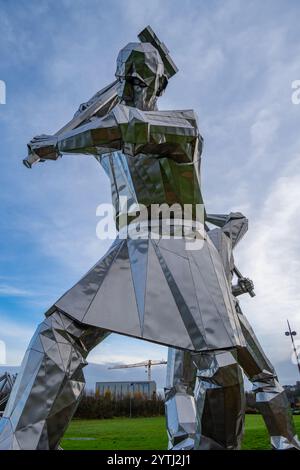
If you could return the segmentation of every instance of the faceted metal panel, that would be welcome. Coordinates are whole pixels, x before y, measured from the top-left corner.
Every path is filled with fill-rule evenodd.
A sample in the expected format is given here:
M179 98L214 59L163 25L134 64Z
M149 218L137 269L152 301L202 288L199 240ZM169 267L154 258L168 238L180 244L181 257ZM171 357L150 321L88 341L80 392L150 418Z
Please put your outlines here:
M174 344L174 342L185 344L188 349L193 348L192 341L186 328L180 311L173 294L168 284L164 270L160 263L154 248L154 244L151 239L149 246L147 278L147 288L145 306L144 329L144 338L150 340L156 337L158 341L161 340L162 344ZM177 336L179 330L181 333L181 338ZM160 325L160 331L157 332L158 325Z
M94 326L100 326L99 321L99 313L101 316L102 328L112 331L118 331L117 321L126 334L127 331L133 336L138 336L140 333L140 322L132 276L127 245L127 240L121 242L121 247L112 265L108 270L107 275L92 302L82 318L82 321L86 324L90 324ZM69 308L66 308L65 313L70 312ZM112 295L115 291L119 295Z
M139 239L141 240L128 240L127 242L129 258L132 273L132 277L139 316L140 322L140 327L141 333L143 336L144 320L147 279L148 251L149 240Z
M114 260L117 256L121 246L120 244L113 244L113 245L104 258L99 262L76 284L77 288L76 289L71 289L64 294L56 303L62 311L68 311L68 305L72 304L73 308L72 309L73 316L77 317L81 322L86 311L95 297L104 280L105 279ZM53 312L51 308L49 313Z

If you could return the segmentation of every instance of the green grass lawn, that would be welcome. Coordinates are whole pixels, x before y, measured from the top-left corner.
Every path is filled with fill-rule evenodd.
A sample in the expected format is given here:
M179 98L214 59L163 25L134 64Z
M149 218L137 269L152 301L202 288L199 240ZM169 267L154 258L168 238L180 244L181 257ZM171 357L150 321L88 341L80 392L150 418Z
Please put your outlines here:
M64 450L140 450L144 449L155 450L165 450L167 447L167 441L164 417L155 417L151 418L117 418L105 420L73 420L68 429L61 444ZM268 435L264 425L261 415L247 415L243 444L242 449L270 449ZM300 416L294 416L294 418L298 434L300 434ZM72 438L82 438L88 440L72 440Z

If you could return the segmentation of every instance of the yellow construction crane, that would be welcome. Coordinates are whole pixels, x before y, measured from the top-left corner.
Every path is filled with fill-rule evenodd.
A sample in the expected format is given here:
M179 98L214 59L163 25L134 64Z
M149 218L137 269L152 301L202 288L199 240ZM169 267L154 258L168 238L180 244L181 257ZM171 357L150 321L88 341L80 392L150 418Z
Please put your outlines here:
M140 367L144 366L146 369L147 374L148 372L148 380L150 383L151 379L151 367L156 365L167 364L167 361L163 360L149 360L138 363L130 364L125 365L127 364L116 365L108 368L109 369L120 369L127 368Z

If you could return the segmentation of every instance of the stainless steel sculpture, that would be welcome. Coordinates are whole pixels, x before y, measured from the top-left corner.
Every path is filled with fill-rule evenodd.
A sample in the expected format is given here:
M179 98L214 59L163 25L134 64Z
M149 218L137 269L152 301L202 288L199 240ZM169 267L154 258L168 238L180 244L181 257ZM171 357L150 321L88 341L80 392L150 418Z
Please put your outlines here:
M88 103L83 104L70 122L54 136L38 136L29 143L29 157L23 162L30 168L37 161L56 160L62 153L91 154L98 160L110 178L119 235L105 256L73 287L50 308L33 338L25 355L20 372L1 422L0 449L56 449L77 405L84 386L83 369L88 352L106 338L111 331L171 346L169 365L169 383L166 406L170 446L174 448L235 448L239 446L243 424L243 392L240 365L253 381L274 445L279 448L298 445L284 394L277 382L275 373L265 357L235 298L240 293L253 290L252 282L242 279L232 292L231 281L234 268L232 249L246 231L246 219L238 213L225 216L206 216L206 221L220 227L210 231L198 218L193 209L203 203L200 187L200 167L202 144L195 113L191 110L175 111L158 111L157 100L177 70L165 47L148 26L139 36L141 43L130 43L120 52L117 62L116 81L96 94ZM152 207L161 204L192 207L189 219L173 218L171 223L172 235L165 238L164 217L153 219ZM122 237L137 216L136 209L143 206L146 210L138 218L143 234L142 238ZM201 241L201 249L187 249L186 238ZM153 225L159 231L153 238ZM197 378L194 395L192 381ZM185 237L176 236L183 230Z

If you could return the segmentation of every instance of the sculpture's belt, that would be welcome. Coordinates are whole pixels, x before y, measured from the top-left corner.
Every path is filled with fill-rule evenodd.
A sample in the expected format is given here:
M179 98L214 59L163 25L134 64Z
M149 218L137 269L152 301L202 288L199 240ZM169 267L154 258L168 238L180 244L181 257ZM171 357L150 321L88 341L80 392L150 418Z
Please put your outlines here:
M180 238L205 239L205 231L203 222L193 220L181 219L151 219L151 221L134 221L125 226L122 227L119 232L119 238L147 238L149 237L155 239L164 238L168 239L173 238L179 239Z

